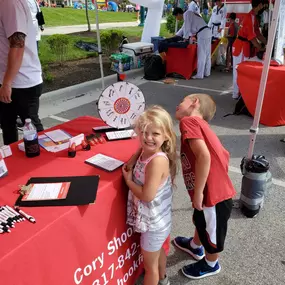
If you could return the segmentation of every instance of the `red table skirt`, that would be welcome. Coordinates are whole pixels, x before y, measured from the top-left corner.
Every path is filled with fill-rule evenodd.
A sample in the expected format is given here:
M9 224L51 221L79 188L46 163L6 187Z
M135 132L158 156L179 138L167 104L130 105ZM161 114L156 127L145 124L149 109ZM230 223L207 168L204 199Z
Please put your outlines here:
M196 44L192 44L185 48L179 48L169 47L167 52L166 55L166 74L176 73L182 76L186 79L190 79L194 71L196 70L197 66L197 46Z
M197 44L189 44L187 48L179 48L169 47L167 52L166 55L166 74L176 73L182 76L186 79L190 79L193 73L197 68ZM211 51L214 52L216 48L219 43L219 41L215 41L212 45Z
M263 104L260 120L260 123L267 126L276 126L285 125L285 66L275 67L271 66L269 71L265 94ZM238 85L244 101L246 106L250 113L254 116L258 94L261 76L263 65L258 62L249 62L244 62L239 65L237 70L238 74Z
M43 176L68 176L101 175L95 204L75 207L27 207L23 209L36 218L36 224L32 224L27 221L17 224L10 234L0 234L0 268L1 284L10 285L65 285L78 284L85 285L108 284L112 285L123 284L133 285L138 275L142 270L142 259L139 246L139 235L134 233L131 227L126 224L126 206L128 190L123 180L121 169L109 173L88 165L83 162L97 153L101 153L112 156L126 162L136 150L139 144L136 139L128 140L110 142L92 147L91 151L78 151L75 158L67 158L67 150L54 154L42 150L39 157L29 159L17 148L17 144L12 145L13 155L5 159L9 173L7 177L0 179L0 205L14 205L18 195L19 185L25 184L30 177ZM92 133L92 127L103 125L101 120L90 117L82 117L56 127L66 131L72 135ZM164 246L168 253L169 247L169 238Z

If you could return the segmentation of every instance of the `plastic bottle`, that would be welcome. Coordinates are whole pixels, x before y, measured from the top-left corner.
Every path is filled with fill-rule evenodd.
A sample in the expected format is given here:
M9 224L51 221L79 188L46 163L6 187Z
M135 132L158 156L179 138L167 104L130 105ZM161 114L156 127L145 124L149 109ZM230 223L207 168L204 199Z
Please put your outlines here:
M40 147L38 142L38 138L37 131L34 125L32 124L31 119L26 119L25 122L25 124L23 128L24 140L25 152L27 157L32 158L30 157L35 157L40 155Z

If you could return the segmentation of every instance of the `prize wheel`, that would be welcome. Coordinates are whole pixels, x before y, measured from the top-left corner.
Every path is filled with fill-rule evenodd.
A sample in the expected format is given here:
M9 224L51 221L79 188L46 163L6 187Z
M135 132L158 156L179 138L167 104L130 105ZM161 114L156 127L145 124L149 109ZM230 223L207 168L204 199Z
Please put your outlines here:
M135 85L128 82L122 81L111 85L106 88L102 93L99 98L98 103L98 111L101 118L105 123L111 127L119 129L126 128L132 126L140 114L144 111L145 107L145 99L143 94L139 88Z

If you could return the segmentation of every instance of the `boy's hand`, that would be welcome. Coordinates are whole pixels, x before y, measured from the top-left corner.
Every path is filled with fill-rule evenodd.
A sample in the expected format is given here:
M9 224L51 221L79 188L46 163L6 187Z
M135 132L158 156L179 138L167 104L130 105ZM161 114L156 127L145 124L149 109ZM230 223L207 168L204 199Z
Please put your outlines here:
M204 197L203 193L202 193L197 192L196 194L194 190L193 204L193 208L198 209L196 210L202 211L203 209L203 201Z

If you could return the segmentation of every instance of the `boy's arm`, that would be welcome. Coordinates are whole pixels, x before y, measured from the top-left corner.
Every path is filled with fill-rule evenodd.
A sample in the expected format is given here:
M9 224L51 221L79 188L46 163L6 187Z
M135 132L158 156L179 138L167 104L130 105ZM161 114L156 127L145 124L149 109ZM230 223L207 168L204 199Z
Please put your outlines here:
M193 207L197 209L198 210L203 210L203 200L204 196L203 194L209 173L210 170L211 158L208 148L204 140L200 139L190 139L189 141L189 145L191 149L195 156L195 187L194 192Z

